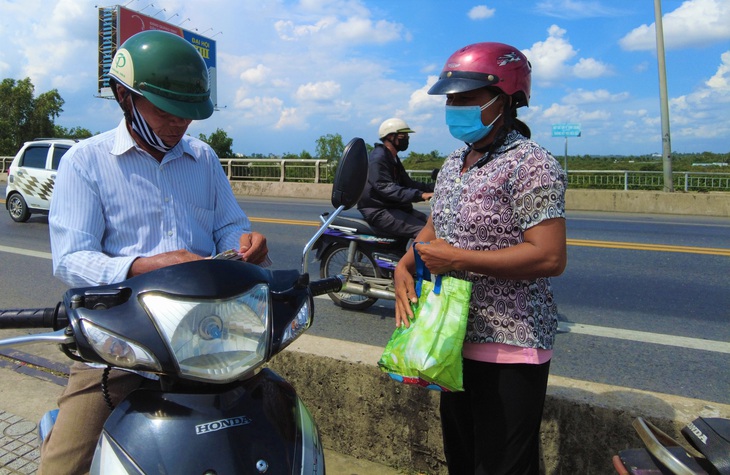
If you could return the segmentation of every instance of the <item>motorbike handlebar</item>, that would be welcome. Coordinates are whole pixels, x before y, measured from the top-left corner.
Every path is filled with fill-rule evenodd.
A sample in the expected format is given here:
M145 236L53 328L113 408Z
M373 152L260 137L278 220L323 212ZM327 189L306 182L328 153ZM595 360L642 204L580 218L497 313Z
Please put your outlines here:
M56 307L48 308L20 309L16 309L0 310L0 329L27 328L52 328L55 330L68 326L68 319L63 305L60 302Z
M345 276L341 275L337 275L332 277L310 282L309 286L311 293L315 296L322 295L328 293L336 292L340 291L345 282Z

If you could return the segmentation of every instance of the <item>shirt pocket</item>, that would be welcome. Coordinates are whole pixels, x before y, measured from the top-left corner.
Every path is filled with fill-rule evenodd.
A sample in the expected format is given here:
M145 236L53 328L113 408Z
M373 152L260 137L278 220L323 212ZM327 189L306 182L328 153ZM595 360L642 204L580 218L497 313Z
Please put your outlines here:
M187 237L184 239L192 252L202 256L207 256L215 253L215 244L213 238L214 210L201 207L189 202L183 204L183 211L186 217L185 221L187 225L185 230L179 232Z

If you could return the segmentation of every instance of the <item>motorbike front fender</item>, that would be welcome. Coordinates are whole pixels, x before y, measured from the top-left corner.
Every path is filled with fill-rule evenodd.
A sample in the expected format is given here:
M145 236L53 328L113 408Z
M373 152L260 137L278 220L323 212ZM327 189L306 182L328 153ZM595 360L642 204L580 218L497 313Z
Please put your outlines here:
M324 457L318 431L311 415L297 395L293 387L270 369L264 369L252 378L226 386L224 390L217 390L215 385L205 386L204 392L176 393L142 389L133 392L115 409L107 420L92 463L92 473L107 473L111 467L124 468L129 473L189 473L286 474L299 473L324 474Z

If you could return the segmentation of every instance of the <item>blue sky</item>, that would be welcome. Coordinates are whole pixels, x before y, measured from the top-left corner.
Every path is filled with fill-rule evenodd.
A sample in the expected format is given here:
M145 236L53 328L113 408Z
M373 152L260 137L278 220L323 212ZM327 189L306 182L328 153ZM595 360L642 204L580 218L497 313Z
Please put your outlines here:
M524 52L534 67L531 105L519 114L533 130L533 137L557 156L564 154L564 139L552 137L552 123L580 123L583 136L568 140L569 154L646 154L662 152L659 89L653 1L619 0L468 1L458 0L210 0L195 2L180 0L127 0L123 5L217 40L217 80L219 109L209 120L193 123L188 131L195 136L222 128L233 140L234 153L314 153L319 136L339 133L346 142L356 136L375 143L379 123L392 116L402 117L415 131L410 150L427 153L435 149L444 155L460 145L448 132L443 120L443 97L426 95L449 55L464 45L484 41L508 42ZM96 133L114 127L121 116L116 103L96 97L97 0L0 0L0 78L31 78L38 94L56 88L66 102L57 123L66 127L82 126ZM662 1L668 84L671 141L673 152L730 152L730 0Z

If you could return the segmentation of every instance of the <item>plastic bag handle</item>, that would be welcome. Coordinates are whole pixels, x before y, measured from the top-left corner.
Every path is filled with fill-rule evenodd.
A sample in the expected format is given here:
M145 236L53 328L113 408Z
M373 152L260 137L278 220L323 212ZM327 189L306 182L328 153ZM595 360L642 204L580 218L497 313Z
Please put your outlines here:
M416 267L416 277L415 288L417 297L420 299L423 279L424 280L432 281L432 277L430 272L424 263L416 248L417 243L413 242L413 249ZM441 284L442 276L437 274L434 282L433 293L439 295L441 291ZM420 242L417 244L429 244L426 242Z

